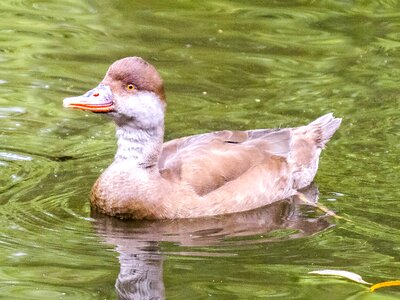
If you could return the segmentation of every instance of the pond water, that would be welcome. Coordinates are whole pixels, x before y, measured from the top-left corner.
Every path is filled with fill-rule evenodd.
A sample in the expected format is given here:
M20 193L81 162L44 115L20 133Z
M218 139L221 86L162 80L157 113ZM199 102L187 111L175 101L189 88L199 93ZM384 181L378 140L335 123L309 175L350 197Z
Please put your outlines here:
M400 127L398 86L400 74L400 2L391 0L369 1L178 1L154 1L5 0L0 3L0 294L3 299L142 299L150 298L187 299L250 299L263 298L288 299L399 299L399 287L381 289L371 294L366 287L342 278L313 275L307 272L322 269L335 269L353 271L372 283L400 278L400 196L399 181ZM303 125L328 111L343 118L342 126L323 153L318 174L311 194L316 197L319 188L319 201L343 219L329 217L316 208L298 205L289 199L252 212L208 219L153 222L125 222L90 213L88 194L95 179L112 160L115 149L114 125L102 116L62 108L62 99L91 89L101 80L109 64L119 58L133 55L142 56L157 67L164 79L169 103L166 124L166 139L214 130L265 128Z

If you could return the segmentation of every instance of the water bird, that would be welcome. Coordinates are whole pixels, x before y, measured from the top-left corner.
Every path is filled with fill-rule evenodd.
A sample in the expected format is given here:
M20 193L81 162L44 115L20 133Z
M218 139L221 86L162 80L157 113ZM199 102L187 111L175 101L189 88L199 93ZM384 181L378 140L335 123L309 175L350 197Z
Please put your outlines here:
M90 197L92 208L101 213L121 218L140 219L160 219L193 218L220 215L252 210L298 194L299 190L311 184L317 171L320 152L341 124L341 119L334 117L332 113L321 116L307 125L293 128L267 129L259 129L242 131L226 130L200 134L175 139L164 143L164 118L167 104L163 81L154 66L139 57L127 57L116 61L110 66L104 78L97 87L80 96L66 98L63 102L65 107L105 114L112 118L116 125L117 149L113 162L100 176L93 186Z

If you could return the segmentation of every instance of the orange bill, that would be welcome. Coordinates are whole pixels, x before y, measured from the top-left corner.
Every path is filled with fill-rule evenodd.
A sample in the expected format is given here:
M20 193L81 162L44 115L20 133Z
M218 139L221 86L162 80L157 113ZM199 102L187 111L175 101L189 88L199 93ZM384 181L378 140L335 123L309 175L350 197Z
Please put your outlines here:
M108 112L112 111L114 106L113 99L113 95L110 88L106 85L101 84L93 89L80 96L65 98L63 102L64 107L78 109L101 113Z

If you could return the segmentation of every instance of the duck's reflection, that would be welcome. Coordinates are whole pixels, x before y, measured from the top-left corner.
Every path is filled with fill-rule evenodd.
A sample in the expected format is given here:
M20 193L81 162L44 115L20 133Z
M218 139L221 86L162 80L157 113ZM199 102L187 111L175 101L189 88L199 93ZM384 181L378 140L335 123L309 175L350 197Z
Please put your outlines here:
M163 255L159 252L157 242L148 241L147 245L140 246L133 241L131 246L123 240L121 245L117 244L117 250L120 254L119 258L120 266L120 271L115 286L119 299L165 299L163 277Z
M209 218L153 221L127 221L92 213L94 228L106 243L114 244L119 254L120 271L115 286L120 299L165 299L163 276L163 261L164 257L160 250L160 242L169 241L185 246L209 246L219 244L234 243L242 245L244 243L261 243L273 240L268 234L272 231L286 229L292 229L296 232L286 238L297 238L314 234L331 226L327 216L314 217L306 217L302 211L302 206L294 199L287 199L262 208L247 212ZM309 201L316 203L318 198L318 191L316 186L303 191ZM243 241L239 238L230 239L234 237L255 235L268 237Z

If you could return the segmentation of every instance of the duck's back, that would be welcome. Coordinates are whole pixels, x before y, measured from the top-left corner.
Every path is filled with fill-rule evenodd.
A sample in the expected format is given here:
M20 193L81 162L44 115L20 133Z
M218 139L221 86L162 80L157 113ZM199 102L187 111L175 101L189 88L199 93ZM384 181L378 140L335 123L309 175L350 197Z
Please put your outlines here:
M161 173L167 179L186 183L193 187L197 194L204 195L239 177L251 168L260 164L274 155L287 157L290 148L290 131L287 129L276 131L267 130L249 131L222 131L192 136L171 141L164 144L163 151L159 161Z
M277 159L289 169L284 171L285 174L275 174L276 178L272 178L278 182L281 176L287 177L287 172L291 173L292 179L287 181L292 183L290 188L297 189L307 186L312 182L318 167L318 160L321 150L339 126L341 119L334 118L331 114L323 116L306 126L274 130L268 129L241 131L221 131L191 136L170 141L164 144L162 153L159 160L159 166L162 176L166 179L190 185L198 195L203 196L218 189L227 183L237 180L252 169L272 160L276 163ZM253 183L258 184L257 172Z

